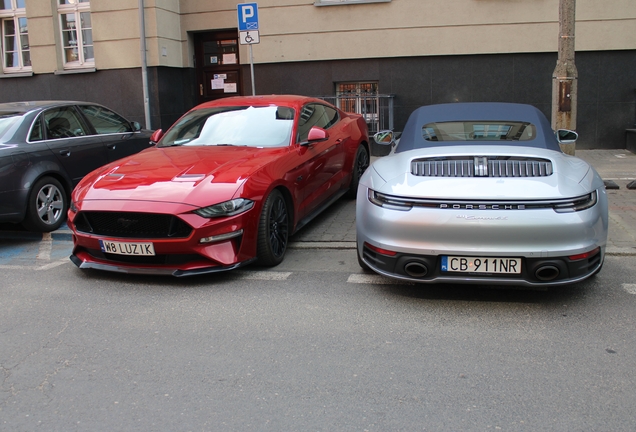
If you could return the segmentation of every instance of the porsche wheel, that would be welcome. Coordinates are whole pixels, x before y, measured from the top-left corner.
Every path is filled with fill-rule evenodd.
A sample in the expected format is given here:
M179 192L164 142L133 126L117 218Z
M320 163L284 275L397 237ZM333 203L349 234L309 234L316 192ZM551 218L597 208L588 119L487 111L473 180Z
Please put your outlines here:
M49 232L58 229L64 221L68 206L66 193L60 182L51 177L44 177L35 183L29 194L25 219L22 224L26 228L32 231Z
M359 145L356 154L352 171L352 177L349 189L346 195L350 198L355 198L357 194L358 185L361 177L368 167L370 162L369 153L364 145Z
M277 190L273 190L265 201L260 219L259 227L257 253L259 264L267 266L274 266L280 264L283 259L288 245L289 227L289 219L286 201L281 192Z

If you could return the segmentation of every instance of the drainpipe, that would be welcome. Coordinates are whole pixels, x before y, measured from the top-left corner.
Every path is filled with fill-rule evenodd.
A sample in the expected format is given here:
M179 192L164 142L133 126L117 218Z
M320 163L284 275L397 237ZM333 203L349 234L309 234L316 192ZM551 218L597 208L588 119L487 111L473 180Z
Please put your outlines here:
M144 0L138 0L139 15L140 37L141 64L142 72L142 85L144 105L145 121L146 129L152 129L151 123L148 90L148 76L147 69L146 46L145 24L144 13Z

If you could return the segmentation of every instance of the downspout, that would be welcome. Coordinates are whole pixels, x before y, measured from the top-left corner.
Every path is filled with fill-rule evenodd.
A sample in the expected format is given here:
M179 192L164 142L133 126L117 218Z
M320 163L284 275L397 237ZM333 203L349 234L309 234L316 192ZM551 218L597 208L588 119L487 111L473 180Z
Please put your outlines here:
M146 51L145 19L144 18L144 0L138 0L139 15L140 37L141 64L142 72L142 85L144 104L145 121L146 129L152 129L151 122L149 100L147 64Z

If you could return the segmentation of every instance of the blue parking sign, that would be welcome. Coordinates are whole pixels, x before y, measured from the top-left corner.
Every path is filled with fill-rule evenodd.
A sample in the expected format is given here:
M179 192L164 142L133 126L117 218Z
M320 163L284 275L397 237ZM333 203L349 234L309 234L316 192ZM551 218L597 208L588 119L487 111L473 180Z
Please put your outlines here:
M237 8L238 16L238 23L239 31L259 30L258 19L258 10L257 3L245 3L243 4L238 4Z

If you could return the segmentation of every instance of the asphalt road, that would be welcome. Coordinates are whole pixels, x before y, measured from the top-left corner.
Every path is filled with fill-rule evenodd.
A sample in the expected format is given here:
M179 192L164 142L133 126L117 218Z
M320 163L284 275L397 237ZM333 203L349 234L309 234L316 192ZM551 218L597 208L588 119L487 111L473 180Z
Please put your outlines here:
M68 242L6 244L0 246L0 374L0 430L15 431L125 430L156 431L296 431L501 430L526 431L633 431L636 423L636 270L633 257L608 256L603 270L596 278L578 285L546 292L490 289L486 287L405 285L360 272L353 250L290 250L285 262L275 269L250 268L220 275L183 279L131 276L76 269L64 256Z

